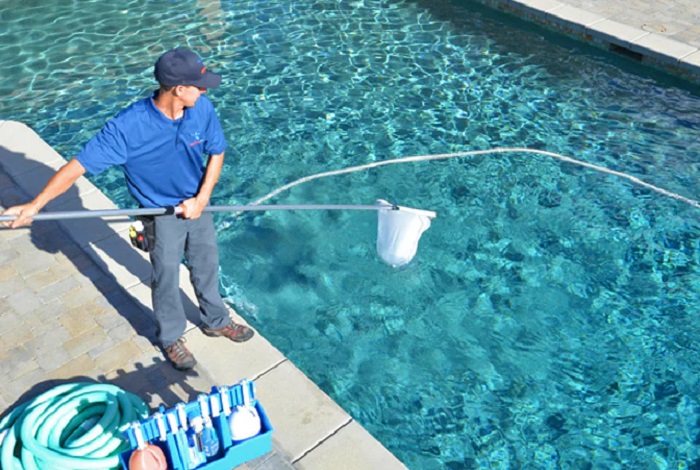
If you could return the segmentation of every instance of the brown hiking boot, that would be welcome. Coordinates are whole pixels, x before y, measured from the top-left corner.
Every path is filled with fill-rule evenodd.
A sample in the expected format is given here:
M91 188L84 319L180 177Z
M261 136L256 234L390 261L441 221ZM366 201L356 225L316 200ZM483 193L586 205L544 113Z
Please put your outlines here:
M192 354L184 344L185 340L182 336L174 343L164 348L165 355L175 368L179 370L188 370L193 368L197 362Z
M218 329L214 329L207 327L203 327L202 330L205 335L213 337L218 337L223 336L235 342L245 342L254 336L254 331L250 328L241 324L237 324L230 320L230 323L222 328Z

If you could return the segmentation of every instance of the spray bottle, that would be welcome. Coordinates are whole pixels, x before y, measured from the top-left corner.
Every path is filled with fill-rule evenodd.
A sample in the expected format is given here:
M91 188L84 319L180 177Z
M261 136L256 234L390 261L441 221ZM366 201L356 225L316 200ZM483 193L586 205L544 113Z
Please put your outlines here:
M186 461L189 462L188 468L195 468L205 461L202 453L201 444L199 437L200 430L195 429L189 426L188 419L184 403L177 403L176 408L178 417L178 421L182 431L181 431L183 443L186 449ZM199 417L200 422L199 423L201 426L201 417ZM193 424L190 419L190 424Z
M204 454L208 460L215 460L218 456L220 448L220 443L211 419L209 407L209 399L207 395L201 394L198 398L204 427L201 436L202 449Z
M203 420L201 416L195 413L191 413L188 417L189 423L189 427L186 433L187 435L187 442L190 458L191 465L190 468L194 468L206 462L206 456L203 450L202 436L203 430Z

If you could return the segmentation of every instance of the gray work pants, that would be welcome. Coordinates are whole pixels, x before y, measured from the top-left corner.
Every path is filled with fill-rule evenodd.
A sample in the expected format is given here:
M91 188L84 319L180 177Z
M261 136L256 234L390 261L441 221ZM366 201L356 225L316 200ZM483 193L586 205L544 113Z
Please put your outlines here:
M218 249L213 221L211 213L203 213L201 217L193 220L181 218L174 215L155 216L155 245L150 255L153 270L152 283L152 298L154 312L158 326L160 345L167 347L181 337L186 328L186 317L179 289L179 274L183 251L190 273L190 278L199 304L200 318L204 325L216 329L226 326L229 321L229 313L219 293L219 279L218 275L219 261Z

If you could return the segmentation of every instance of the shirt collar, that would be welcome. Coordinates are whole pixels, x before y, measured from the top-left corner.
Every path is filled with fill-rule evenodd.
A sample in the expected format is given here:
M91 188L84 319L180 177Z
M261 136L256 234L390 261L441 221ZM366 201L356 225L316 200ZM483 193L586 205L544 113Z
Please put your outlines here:
M152 116L162 123L171 125L174 124L179 124L184 118L187 114L187 109L184 110L183 117L174 120L170 119L163 114L161 110L157 108L154 100L160 90L155 90L152 94L147 101L147 107Z

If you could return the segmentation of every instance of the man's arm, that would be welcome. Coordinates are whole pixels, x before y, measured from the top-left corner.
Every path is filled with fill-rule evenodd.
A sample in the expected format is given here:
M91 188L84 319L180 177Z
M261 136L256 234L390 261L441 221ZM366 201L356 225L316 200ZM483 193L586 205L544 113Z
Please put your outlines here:
M54 174L40 193L30 202L26 204L14 206L4 211L1 215L14 215L18 216L13 222L3 222L3 226L9 226L13 228L29 225L32 221L32 217L38 213L42 208L52 200L67 191L86 171L82 164L75 158L63 166Z
M224 153L210 156L203 181L200 187L198 194L194 197L184 201L179 205L182 209L182 216L189 219L195 219L201 216L203 209L208 205L211 195L220 175L223 165L224 157Z

